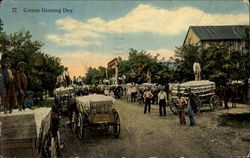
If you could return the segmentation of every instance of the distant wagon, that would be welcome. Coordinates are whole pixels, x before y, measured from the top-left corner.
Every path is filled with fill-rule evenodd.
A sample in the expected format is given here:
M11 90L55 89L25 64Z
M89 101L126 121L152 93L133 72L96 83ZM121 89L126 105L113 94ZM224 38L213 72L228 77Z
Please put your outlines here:
M14 110L12 114L1 114L0 119L0 157L9 158L7 157L26 158L36 158L47 157L56 158L62 148L62 144L59 131L53 131L53 113L51 108L40 108L33 110L27 110L20 112Z
M118 113L115 109L115 99L111 97L102 95L87 95L89 96L84 96L76 97L75 100L76 104L76 108L72 115L73 119L72 118L73 126L73 132L77 134L79 139L85 139L84 135L86 134L86 128L89 127L102 127L108 130L111 128L113 135L117 138L119 137L120 131L120 118Z
M63 113L68 111L68 107L72 98L73 95L75 91L74 87L59 87L61 88L56 88L54 91L55 97L55 101L58 106L59 108L60 106L60 112Z
M141 87L147 88L146 87L151 89L155 89L157 87L156 84L150 83L143 83L142 82Z
M180 84L176 84L173 86L172 93L172 98L170 106L170 108L173 113L177 113L177 109L175 100L178 98L177 94L179 93L186 98L187 98L187 94L186 90L190 88L191 92L194 93L195 97L195 112L199 112L202 107L203 103L208 103L210 107L212 110L216 110L221 104L221 100L219 98L215 93L215 83L207 80L202 80L200 81L193 81L185 82Z

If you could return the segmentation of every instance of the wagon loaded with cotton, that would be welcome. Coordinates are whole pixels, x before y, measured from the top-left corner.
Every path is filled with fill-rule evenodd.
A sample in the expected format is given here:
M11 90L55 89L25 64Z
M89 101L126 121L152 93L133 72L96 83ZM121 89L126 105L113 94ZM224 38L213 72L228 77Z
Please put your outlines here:
M36 158L47 157L56 158L62 148L62 143L59 132L55 127L54 120L58 120L57 119L51 109L52 108L38 108L40 109L20 111L15 110L10 114L5 114L1 113L0 120L0 157L8 158L10 157L15 158L13 157L20 158Z
M118 113L115 108L115 99L111 97L102 95L87 95L89 96L84 96L76 97L75 100L76 104L76 108L72 116L72 123L73 131L75 134L76 132L79 139L84 139L86 138L87 130L85 130L92 127L97 128L107 129L103 131L111 131L113 135L117 138L119 137L120 131L120 118Z
M187 99L187 91L189 88L194 95L195 105L195 112L197 112L198 113L202 107L204 103L208 103L211 109L212 110L216 110L221 105L221 101L217 95L215 93L215 83L207 80L202 80L200 81L192 81L186 82L179 84L174 85L172 91L172 98L170 106L171 111L176 114L177 113L176 100L178 98L177 94L179 93L184 97Z
M61 113L68 112L69 105L71 100L74 93L74 87L59 87L61 88L56 88L54 91L55 96L55 100L56 106L57 104L60 109L60 111Z

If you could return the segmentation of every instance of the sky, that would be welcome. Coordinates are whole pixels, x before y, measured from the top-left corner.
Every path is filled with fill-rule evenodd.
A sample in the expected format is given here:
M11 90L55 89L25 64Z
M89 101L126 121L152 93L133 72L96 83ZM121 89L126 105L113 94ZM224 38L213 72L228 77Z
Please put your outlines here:
M179 0L174 1L172 0L146 0L142 1L134 0L117 1L113 0L81 1L80 0L62 1L53 1L31 0L22 1L12 0L4 0L0 5L0 17L3 21L4 25L4 31L9 34L20 31L29 31L32 35L32 40L38 40L45 44L42 49L44 53L61 58L61 63L65 66L69 67L70 76L84 76L88 67L97 67L102 66L107 67L107 63L114 58L119 56L127 60L129 49L132 48L139 50L145 50L153 56L158 53L167 60L174 55L175 48L182 45L189 26L224 25L249 25L249 0L187 0L183 1Z

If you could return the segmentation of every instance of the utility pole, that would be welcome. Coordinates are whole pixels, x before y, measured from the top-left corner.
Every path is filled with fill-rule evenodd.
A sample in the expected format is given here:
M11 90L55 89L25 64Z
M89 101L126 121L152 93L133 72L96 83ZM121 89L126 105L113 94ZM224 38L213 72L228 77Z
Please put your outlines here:
M246 69L247 72L244 80L244 86L246 98L246 104L249 104L250 102L250 93L249 80L250 78L249 73L250 73L247 67L246 67L247 71ZM250 30L249 26L246 26L245 30L246 38L245 40L246 44L245 42L246 56L245 56L248 60L250 57ZM244 65L246 66L247 62L249 61L245 61ZM250 6L249 4L249 8L250 10ZM250 17L249 15L249 19L250 21Z

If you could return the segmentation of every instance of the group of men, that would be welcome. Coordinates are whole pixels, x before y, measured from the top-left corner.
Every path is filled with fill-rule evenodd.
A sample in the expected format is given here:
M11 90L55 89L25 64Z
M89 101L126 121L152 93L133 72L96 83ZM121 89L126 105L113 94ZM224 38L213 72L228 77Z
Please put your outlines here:
M160 92L157 94L157 98L159 106L159 112L160 116L166 116L166 108L168 100L168 98L166 92L165 93L164 88L160 88ZM151 99L152 99L154 95L153 94L150 90L149 88L146 88L144 93L143 95L144 101L145 99L144 114L146 114L147 110L149 114L150 113L151 105Z
M187 109L190 121L190 126L195 126L194 112L195 110L195 97L190 88L185 91L188 93L187 99L180 93L176 94L178 95L178 98L176 100L177 109L180 122L181 125L186 125L185 112L185 108L187 105ZM162 87L160 90L160 91L157 96L158 100L159 108L159 112L160 116L166 116L166 107L168 100L167 94L166 93ZM145 99L144 114L148 113L146 112L150 113L151 105L151 99L153 96L152 92L148 89L150 88L146 88L145 93L144 91L143 98Z
M12 66L11 60L10 58L3 55L2 58L1 62L0 75L0 88L1 100L1 104L3 107L4 113L8 113L6 112L12 113L13 108L19 108L19 110L21 110L27 108L31 108L32 105L33 107L32 92L27 90L27 78L25 74L24 73L25 67L25 63L23 62L19 62L16 67L16 71Z
M129 96L132 103L137 102L135 101L139 98L138 93L140 93L144 103L144 114L149 113L150 113L151 109L151 103L153 102L153 98L156 98L156 100L159 105L159 115L162 116L166 116L166 107L168 103L168 97L164 87L162 86L157 88L157 92L158 93L152 93L156 91L151 90L150 87L145 87L141 89L135 86L132 86L127 89L124 87L120 87L120 92L121 93L117 92L118 87L107 87L103 88L103 91L97 87L99 86L95 84L95 86L89 88L89 92L92 93L102 94L119 98L121 97L117 97L118 94L127 95L128 97L128 92L130 92ZM190 126L194 126L195 125L194 116L195 107L194 106L195 104L193 94L189 88L185 91L189 93L187 99L180 94L182 93L178 93L178 98L176 99L176 103L181 126L186 124L185 115L185 107L187 106L189 116L190 120ZM57 84L59 88L60 87L66 85L63 83L68 81L64 80L67 78L65 76L58 81L63 81L61 82L57 82ZM77 83L77 79L78 78L74 77L73 84L75 80L75 84ZM58 84L59 83L61 83L61 85ZM67 71L67 69L64 70Z
M187 105L187 109L190 121L190 126L195 126L194 114L195 108L195 99L194 99L195 97L193 93L192 93L190 88L185 91L188 93L187 99L180 93L177 94L178 98L176 100L177 109L180 122L181 125L186 125L185 112L185 108Z
M136 87L135 85L130 87L126 90L125 88L124 91L125 91L124 96L129 96L132 103L137 102L135 101L143 102L145 106L144 107L144 114L148 113L147 112L147 110L149 114L151 110L151 103L153 103L157 102L159 105L159 110L160 116L165 116L166 114L166 109L167 101L168 99L167 94L164 90L166 89L160 85L159 86L159 87L152 89L149 87Z
M74 76L72 81L70 78L70 76L68 71L68 67L65 67L63 72L62 73L62 74L57 77L57 81L55 87L55 88L64 87L66 88L67 87L72 84L80 86L81 86L85 85L83 83L82 77L80 76L78 77Z
M73 79L73 84L81 86L85 85L83 83L83 80L81 76L78 77L74 76Z
M66 88L67 87L71 84L71 81L68 70L68 67L65 67L63 73L57 77L57 81L55 85L55 88L64 87Z
M161 87L164 87L161 85L155 86L149 87L151 86L146 86L132 85L134 86L127 87L123 87L123 92L122 94L124 99L126 100L130 100L132 103L137 102L140 104L143 103L145 103L145 98L143 97L144 93L147 90L145 89L149 89L153 95L151 99L151 103L156 104L158 99L157 100L158 94L160 91Z

